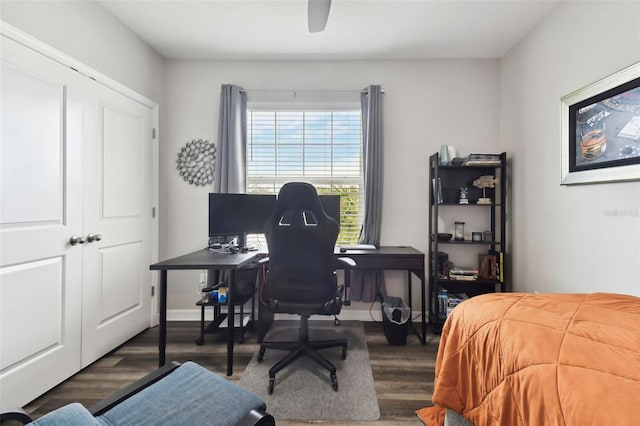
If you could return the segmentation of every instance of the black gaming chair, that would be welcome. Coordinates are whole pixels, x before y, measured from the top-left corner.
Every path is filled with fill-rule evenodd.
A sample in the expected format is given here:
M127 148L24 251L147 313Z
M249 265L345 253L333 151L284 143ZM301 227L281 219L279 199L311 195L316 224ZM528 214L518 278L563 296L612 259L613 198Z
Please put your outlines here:
M338 223L326 214L322 207L315 188L308 183L292 182L284 185L280 190L274 210L265 225L265 233L268 245L269 255L267 262L266 284L263 290L263 297L272 313L300 314L301 318L298 342L261 342L257 360L262 361L266 349L279 349L291 351L269 370L269 393L273 393L275 374L302 355L308 356L329 371L333 389L337 391L338 385L335 366L316 350L342 346L342 359L346 358L348 339L339 339L319 341L309 341L308 319L312 315L338 315L343 304L349 305L349 273L345 272L345 285L338 286L335 271L339 263L344 270L356 264L349 258L335 258L334 249L339 231Z

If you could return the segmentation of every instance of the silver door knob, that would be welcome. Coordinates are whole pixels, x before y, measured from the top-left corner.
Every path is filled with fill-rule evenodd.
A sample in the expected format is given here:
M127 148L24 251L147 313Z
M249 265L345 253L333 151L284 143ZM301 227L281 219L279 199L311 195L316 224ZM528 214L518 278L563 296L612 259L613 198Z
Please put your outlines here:
M89 233L86 238L86 241L90 243L96 241L100 241L102 238L103 237L99 234L97 234Z
M69 244L73 246L79 244L84 244L86 241L84 237L80 237L73 235L75 236L71 236L69 240Z

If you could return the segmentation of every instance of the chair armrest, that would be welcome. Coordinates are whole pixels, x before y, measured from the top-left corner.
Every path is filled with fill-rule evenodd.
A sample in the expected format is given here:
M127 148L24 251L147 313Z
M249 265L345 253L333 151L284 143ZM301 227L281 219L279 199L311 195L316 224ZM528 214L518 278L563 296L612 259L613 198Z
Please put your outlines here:
M272 415L266 413L264 409L261 407L257 409L254 409L249 412L242 418L236 424L236 426L275 426L275 420Z
M337 260L345 265L345 269L348 269L352 267L354 267L358 264L351 258L347 257L339 257Z
M131 396L152 385L178 368L181 364L174 361L154 371L125 388L108 397L89 408L92 415L97 416L101 415L114 407Z
M344 271L344 281L345 295L343 304L346 306L351 306L350 293L351 293L350 288L351 268L356 267L356 262L352 258L346 257L340 257L336 260L342 264Z
M0 424L5 425L24 425L33 421L31 417L25 411L20 408L5 409L4 407L0 407Z
M267 256L262 258L261 257L258 261L258 264L261 265L265 264L269 262L269 257Z

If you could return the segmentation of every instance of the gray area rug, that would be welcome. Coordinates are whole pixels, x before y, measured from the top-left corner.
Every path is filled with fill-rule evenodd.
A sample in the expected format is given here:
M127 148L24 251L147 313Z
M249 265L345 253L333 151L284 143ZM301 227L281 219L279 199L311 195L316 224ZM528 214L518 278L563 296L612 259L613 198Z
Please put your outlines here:
M362 323L355 321L343 321L341 326L335 326L333 321L309 321L310 340L346 337L349 342L346 360L341 360L341 347L320 350L320 353L337 367L338 391L333 390L328 372L307 357L301 357L277 374L273 395L268 395L268 370L287 353L279 350L266 350L262 363L258 363L255 354L240 378L239 385L255 393L266 402L267 410L275 419L302 420L338 420L371 421L379 419L380 415L371 369L365 335ZM298 333L298 321L275 321L264 341L285 340L296 340Z

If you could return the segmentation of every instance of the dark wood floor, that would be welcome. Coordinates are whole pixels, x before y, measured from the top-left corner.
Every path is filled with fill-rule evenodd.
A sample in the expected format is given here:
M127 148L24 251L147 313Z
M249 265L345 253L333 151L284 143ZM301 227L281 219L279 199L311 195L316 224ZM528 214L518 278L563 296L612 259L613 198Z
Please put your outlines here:
M372 369L381 416L377 422L357 422L363 426L370 424L384 426L414 424L421 424L414 410L430 405L433 386L435 360L439 337L429 333L427 337L427 345L421 345L415 335L408 335L406 346L392 346L388 344L381 323L364 322ZM77 401L88 407L142 377L157 368L157 327L147 330L24 407L25 411L35 418L70 402ZM192 360L226 377L226 348L222 336L205 335L205 345L199 346L194 343L199 333L199 322L169 322L168 329L167 359L181 361ZM234 374L227 379L236 383L258 347L254 333L248 332L244 343L235 345ZM292 425L316 422L278 421L278 425ZM330 422L317 422L332 426L345 426L350 423Z

